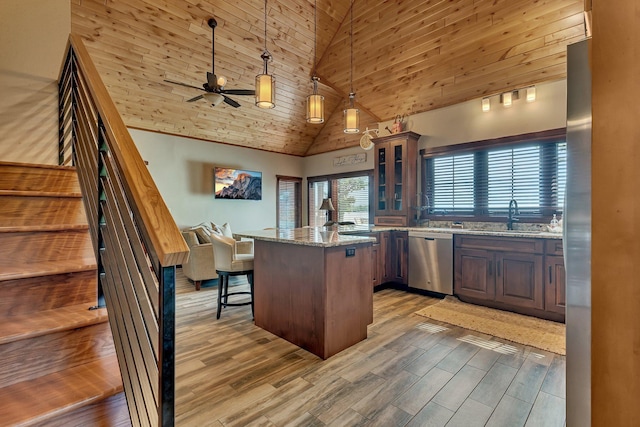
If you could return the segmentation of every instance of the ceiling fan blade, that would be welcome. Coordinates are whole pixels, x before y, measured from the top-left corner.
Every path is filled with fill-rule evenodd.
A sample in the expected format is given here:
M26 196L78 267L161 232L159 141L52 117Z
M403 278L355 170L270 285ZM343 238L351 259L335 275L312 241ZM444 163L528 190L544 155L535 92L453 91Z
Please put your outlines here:
M224 95L222 95L224 98L224 102L229 105L236 108L240 107L240 104L234 100Z
M204 90L202 87L197 87L192 85L174 81L164 79L166 80L163 81L170 83L180 85L186 87L192 88L205 91Z
M187 100L186 102L193 102L203 98L203 95L199 95L197 96Z
M247 95L254 96L255 94L255 90L243 89L225 89L220 91L220 93L234 95Z

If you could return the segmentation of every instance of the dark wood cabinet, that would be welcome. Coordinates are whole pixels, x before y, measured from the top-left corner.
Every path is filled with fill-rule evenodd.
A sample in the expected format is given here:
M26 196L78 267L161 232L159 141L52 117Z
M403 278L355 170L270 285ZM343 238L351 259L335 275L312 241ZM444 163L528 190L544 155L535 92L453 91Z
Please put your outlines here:
M379 251L379 258L380 262L379 267L381 284L387 283L392 281L393 276L390 268L392 264L391 261L391 231L386 231L384 232L380 232L379 243L380 244Z
M454 254L454 292L461 300L536 316L558 321L564 321L564 269L562 256L556 255L558 248L558 241L532 238L490 237L473 235L456 235ZM560 253L562 249L560 240ZM551 250L551 255L546 254Z
M405 231L384 231L376 233L378 242L377 247L378 252L377 257L378 262L377 267L374 267L374 274L377 274L378 280L374 280L374 286L390 283L398 285L407 285L408 281L408 233Z
M374 224L379 225L406 226L414 224L411 200L416 199L417 165L417 143L420 136L412 131L399 133L373 139L375 160L374 165L374 197L375 213Z
M554 312L561 314L565 314L566 304L566 281L564 263L563 257L559 256L545 256L545 271L546 275L545 294L545 309Z
M495 255L495 270L496 274L495 287L495 300L503 303L520 307L525 307L543 310L544 308L543 281L542 277L543 263L543 255L536 254L497 252Z
M408 281L408 233L404 231L394 231L391 233L392 243L392 248L391 252L392 266L391 268L393 272L392 281L398 284L407 285Z
M460 248L455 251L454 263L455 267L454 277L455 293L460 296L465 296L485 300L494 300L495 288L493 272L493 252L482 249L472 249Z
M362 234L365 236L370 237L376 238L376 242L372 244L371 250L372 258L372 287L374 288L382 283L382 267L383 269L381 254L381 243L380 245L381 238L380 233L376 232Z

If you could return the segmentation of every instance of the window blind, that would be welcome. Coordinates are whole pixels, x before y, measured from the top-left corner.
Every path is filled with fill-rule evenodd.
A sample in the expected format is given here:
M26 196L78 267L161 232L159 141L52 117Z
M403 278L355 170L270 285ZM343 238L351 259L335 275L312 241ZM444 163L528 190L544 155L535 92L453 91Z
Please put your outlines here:
M369 224L369 208L370 180L368 176L353 177L336 179L337 205L336 207L338 222L353 222L356 224Z
M434 158L432 163L433 171L433 178L430 184L432 188L431 204L435 212L444 214L449 213L472 213L474 208L474 154L459 154L461 155L446 156Z
M283 177L277 177L278 184L277 209L278 228L295 228L301 226L301 178Z
M425 157L424 167L425 171L423 184L428 200L429 215L442 216L507 216L510 200L516 200L520 216L541 217L562 212L565 190L567 153L565 141L550 141L520 143L495 147L485 146L476 150L466 147L458 153L441 153Z

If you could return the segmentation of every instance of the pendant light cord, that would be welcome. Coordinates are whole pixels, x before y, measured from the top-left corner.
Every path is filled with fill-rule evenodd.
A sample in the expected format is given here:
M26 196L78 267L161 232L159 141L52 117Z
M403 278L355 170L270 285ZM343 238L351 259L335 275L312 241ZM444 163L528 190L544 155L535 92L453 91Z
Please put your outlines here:
M316 74L317 52L317 0L315 0L314 5L314 54L313 73L314 78Z
M264 5L264 42L265 46L264 48L265 52L269 52L267 50L267 0L265 0Z
M350 9L350 48L351 52L350 59L350 92L353 93L353 1L352 1Z

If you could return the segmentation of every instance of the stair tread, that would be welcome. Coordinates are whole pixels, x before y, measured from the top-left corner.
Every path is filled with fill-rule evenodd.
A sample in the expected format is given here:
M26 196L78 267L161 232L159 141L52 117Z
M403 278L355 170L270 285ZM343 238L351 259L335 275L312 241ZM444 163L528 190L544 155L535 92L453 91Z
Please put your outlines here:
M0 232L41 231L76 230L89 229L82 199L67 197L52 198L23 196L2 196L0 200Z
M0 162L0 190L4 190L10 192L32 192L62 194L67 193L76 194L80 194L81 192L77 175L75 168L51 165L40 165L4 162Z
M108 316L106 308L101 308L93 310L89 310L89 304L79 304L10 317L4 318L0 324L0 345L9 342L40 336L48 333L73 329L108 321Z
M42 276L69 272L84 271L96 268L96 261L90 236L88 231L75 231L59 231L0 233L0 280L7 280L28 277Z
M6 317L16 316L44 310L51 310L56 308L84 303L88 306L95 304L97 299L97 288L98 274L96 269L91 270L53 275L32 277L0 281L0 322Z
M11 385L0 389L0 419L7 425L30 425L62 414L121 392L123 388L117 357L113 354L95 361Z

